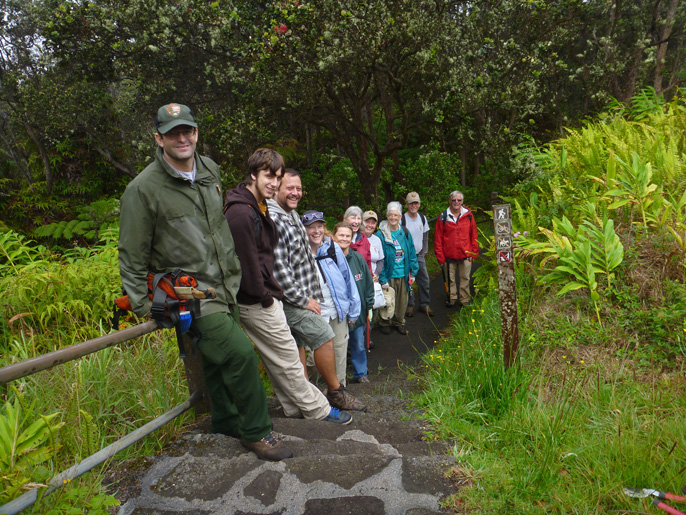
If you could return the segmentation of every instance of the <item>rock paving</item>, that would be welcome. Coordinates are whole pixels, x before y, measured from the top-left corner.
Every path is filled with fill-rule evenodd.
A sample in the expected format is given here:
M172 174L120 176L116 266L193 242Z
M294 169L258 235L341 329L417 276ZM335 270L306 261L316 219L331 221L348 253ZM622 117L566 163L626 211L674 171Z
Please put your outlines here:
M407 372L419 364L419 356L435 344L454 311L444 307L445 295L441 275L431 283L433 317L418 313L405 321L410 335L384 335L374 329L371 336L375 346L369 354L369 384L348 384L348 389L368 406L367 413L353 412L353 422L345 426L310 420L285 418L276 399L270 399L270 410L275 430L293 451L295 457L278 462L262 461L242 447L236 438L210 433L208 418L200 420L194 428L168 447L162 455L113 464L105 479L121 503L119 515L215 514L238 515L256 514L305 515L381 514L424 515L442 513L441 500L457 491L458 486L447 477L456 464L449 442L424 441L426 426L421 411L411 406L410 397L419 390L419 381Z

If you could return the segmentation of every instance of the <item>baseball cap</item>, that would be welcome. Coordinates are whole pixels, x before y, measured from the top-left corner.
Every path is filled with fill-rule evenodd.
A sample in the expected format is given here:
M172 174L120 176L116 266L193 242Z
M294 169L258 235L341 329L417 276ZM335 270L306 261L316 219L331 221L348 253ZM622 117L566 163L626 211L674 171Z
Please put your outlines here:
M413 192L408 193L406 197L406 204L412 203L415 202L420 202L420 198L418 193L413 191Z
M323 212L313 210L309 210L303 214L302 218L302 222L304 226L308 226L315 222L324 222L324 216Z
M193 115L189 107L181 104L171 103L159 108L155 120L155 126L158 133L163 134L167 133L171 129L180 125L186 125L197 129L197 124Z
M374 211L370 210L363 213L362 220L365 221L370 218L374 218L378 223L378 217L376 213Z

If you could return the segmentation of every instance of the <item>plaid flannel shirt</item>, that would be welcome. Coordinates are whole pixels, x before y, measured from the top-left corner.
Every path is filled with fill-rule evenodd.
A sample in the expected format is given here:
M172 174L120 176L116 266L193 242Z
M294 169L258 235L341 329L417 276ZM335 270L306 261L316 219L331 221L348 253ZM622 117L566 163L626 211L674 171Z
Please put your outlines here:
M276 201L269 199L267 203L270 216L275 223L279 236L277 245L274 251L274 276L284 290L284 297L287 302L302 308L306 307L311 297L320 302L324 302L316 268L316 263L310 248L306 231L296 211L286 213Z

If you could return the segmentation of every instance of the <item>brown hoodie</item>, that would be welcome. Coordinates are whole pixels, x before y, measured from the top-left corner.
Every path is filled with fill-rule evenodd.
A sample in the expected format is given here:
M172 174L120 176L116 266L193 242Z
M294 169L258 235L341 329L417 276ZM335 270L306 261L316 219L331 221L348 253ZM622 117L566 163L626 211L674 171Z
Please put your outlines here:
M283 300L283 290L274 277L273 273L274 263L274 250L278 241L278 235L275 224L269 217L268 211L263 215L253 194L247 188L244 183L240 183L237 187L227 192L224 213L232 232L235 244L235 249L242 267L242 277L237 297L238 303L250 305L259 303L265 308L273 305L273 299Z

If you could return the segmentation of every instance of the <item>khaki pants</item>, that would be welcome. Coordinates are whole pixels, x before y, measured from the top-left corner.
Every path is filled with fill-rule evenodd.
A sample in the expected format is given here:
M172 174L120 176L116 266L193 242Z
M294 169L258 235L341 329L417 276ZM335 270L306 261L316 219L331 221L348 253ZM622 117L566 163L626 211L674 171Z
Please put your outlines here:
M459 277L459 301L464 305L471 302L470 283L470 275L472 262L467 259L454 262L450 262L446 263L448 270L449 282L450 300L458 300L458 288L457 283Z
M379 326L396 326L394 327L404 326L405 322L405 314L407 309L408 299L408 295L407 280L404 278L391 278L388 283L390 287L395 290L395 310L391 319L387 320L381 318L379 322Z
M307 419L322 419L329 415L330 407L328 401L318 388L306 379L296 343L291 333L284 314L282 302L276 299L271 307L263 308L260 304L248 305L240 304L240 318L243 329L258 350L277 396L287 417L295 417L301 414Z
M346 378L347 356L349 335L347 318L340 322L336 318L328 320L329 325L332 329L334 334L333 341L333 346L335 358L335 364L337 379L341 385L346 386ZM314 358L314 353L308 349L307 358L307 367L309 378L314 383L316 383L322 378L316 366Z

